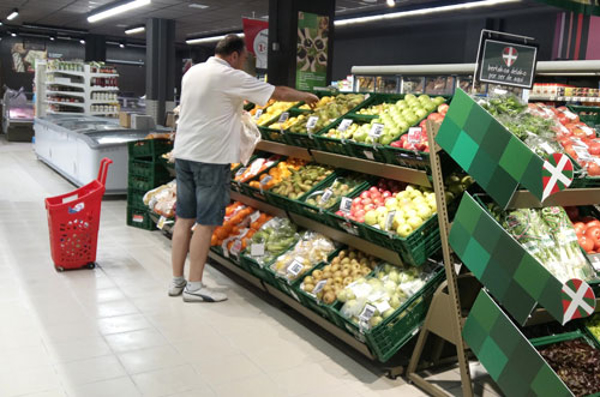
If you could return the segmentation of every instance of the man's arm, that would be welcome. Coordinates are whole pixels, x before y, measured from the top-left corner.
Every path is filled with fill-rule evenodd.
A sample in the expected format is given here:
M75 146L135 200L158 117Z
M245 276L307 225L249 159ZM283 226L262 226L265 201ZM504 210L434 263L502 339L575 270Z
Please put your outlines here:
M309 93L296 90L289 87L283 86L276 86L270 99L274 99L278 101L292 102L299 101L303 101L309 105L313 105L317 103L319 99L316 95Z

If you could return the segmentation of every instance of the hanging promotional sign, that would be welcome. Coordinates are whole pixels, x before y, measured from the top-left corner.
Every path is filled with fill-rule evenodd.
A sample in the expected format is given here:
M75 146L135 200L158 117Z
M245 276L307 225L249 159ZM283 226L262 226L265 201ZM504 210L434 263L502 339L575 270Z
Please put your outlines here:
M268 21L247 18L243 18L243 26L246 44L248 51L256 56L256 69L267 69L268 43L268 30L269 26Z
M328 49L329 23L329 17L305 12L299 12L298 19L298 26L296 78L296 88L300 90L311 90L315 87L325 87L327 83Z

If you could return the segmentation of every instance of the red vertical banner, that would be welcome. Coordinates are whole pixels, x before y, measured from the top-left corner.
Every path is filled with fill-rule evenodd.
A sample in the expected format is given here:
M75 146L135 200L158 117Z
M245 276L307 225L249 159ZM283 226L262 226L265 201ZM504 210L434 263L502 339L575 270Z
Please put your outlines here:
M243 18L243 26L246 44L248 51L254 54L256 58L256 69L267 69L268 39L268 28L269 26L268 21L245 18Z

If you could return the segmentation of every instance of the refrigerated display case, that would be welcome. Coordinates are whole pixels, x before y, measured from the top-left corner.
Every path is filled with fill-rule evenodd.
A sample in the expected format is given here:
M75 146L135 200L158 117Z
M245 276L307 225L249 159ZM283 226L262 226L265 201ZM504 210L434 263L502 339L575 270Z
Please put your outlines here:
M120 126L117 120L88 116L49 115L43 118L36 118L34 126L36 136L35 149L38 158L77 186L81 186L96 178L101 158L110 158L113 162L107 179L106 194L123 194L127 191L128 157L127 143L143 139L149 132L127 129Z
M26 93L21 89L17 91L6 87L3 99L2 131L6 134L7 140L12 141L31 142L33 135L34 107L30 93Z

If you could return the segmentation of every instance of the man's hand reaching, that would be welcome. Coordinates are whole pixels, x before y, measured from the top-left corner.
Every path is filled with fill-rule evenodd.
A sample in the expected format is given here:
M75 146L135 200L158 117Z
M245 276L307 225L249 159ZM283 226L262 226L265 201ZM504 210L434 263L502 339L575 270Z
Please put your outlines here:
M319 98L315 95L311 93L305 93L305 98L302 100L312 108L310 109L314 109L316 105L319 100Z

